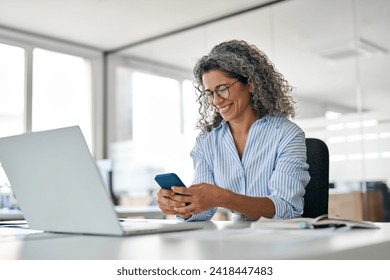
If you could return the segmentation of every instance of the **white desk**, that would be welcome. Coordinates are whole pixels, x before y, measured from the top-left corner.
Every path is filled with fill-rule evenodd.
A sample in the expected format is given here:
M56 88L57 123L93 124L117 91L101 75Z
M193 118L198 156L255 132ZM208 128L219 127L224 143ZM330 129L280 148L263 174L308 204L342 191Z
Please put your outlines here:
M156 206L135 207L115 206L115 209L117 213L119 218L142 217L148 219L161 219L165 216L161 212L161 210ZM23 220L24 218L22 211L18 210L0 209L0 221L17 220Z
M238 259L349 259L390 259L390 223L377 223L382 229L377 230L283 230L274 231L270 230L253 230L248 227L249 223L218 222L206 222L204 230L123 237L95 236L60 234L38 232L27 234L28 230L15 228L8 228L0 227L0 259L43 259L80 260L87 259L91 260L102 259L107 260L136 259L140 260L199 259L221 260Z

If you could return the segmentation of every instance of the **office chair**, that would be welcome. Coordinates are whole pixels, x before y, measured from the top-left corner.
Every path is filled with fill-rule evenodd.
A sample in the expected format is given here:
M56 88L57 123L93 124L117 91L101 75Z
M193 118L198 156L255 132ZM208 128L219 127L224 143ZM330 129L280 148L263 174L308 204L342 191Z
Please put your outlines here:
M303 217L309 217L314 218L324 214L328 214L329 183L329 153L327 145L322 140L314 138L306 138L307 156L307 162L309 165L309 173L311 178L305 190Z

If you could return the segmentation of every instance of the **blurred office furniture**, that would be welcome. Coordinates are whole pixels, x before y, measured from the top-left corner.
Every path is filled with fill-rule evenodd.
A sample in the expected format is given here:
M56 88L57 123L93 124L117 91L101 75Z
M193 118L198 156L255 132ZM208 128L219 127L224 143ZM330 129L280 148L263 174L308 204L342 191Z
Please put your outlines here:
M330 154L329 163L329 179L334 188L329 190L329 215L339 215L346 218L367 219L380 222L389 217L388 189L384 190L375 190L369 186L370 182L389 182L390 150L390 115L389 110L383 111L365 111L360 115L355 113L343 114L335 118L326 118L299 120L298 124L304 130L307 137L321 139L327 144ZM380 205L384 205L383 214L378 209Z
M121 203L121 199L120 194L115 193L113 181L113 172L118 169L113 168L114 165L111 159L103 159L101 160L97 160L96 163L108 193L115 206L115 210L119 218L137 218L160 219L166 217L161 212L157 205L154 205L151 200L152 194L148 194L145 198L141 199L137 198L125 204ZM141 192L143 192L142 182L139 181L139 176L145 175L142 170L138 173L128 166L122 166L120 172L125 173L117 177L116 183L122 184L124 188L130 188L133 186L139 186ZM149 178L153 178L153 174L147 174Z
M368 192L378 192L382 194L383 210L383 221L385 222L389 222L390 220L390 190L388 186L385 182L379 181L375 181L373 182L367 182L367 188ZM376 203L379 205L380 207L380 203ZM382 220L377 220L380 221Z
M153 193L159 189L158 185L154 180L155 175L158 173L164 173L165 169L156 163L154 156L147 153L149 146L136 143L133 141L114 142L110 148L110 156L112 163L112 187L114 195L119 198L119 205L124 200L130 199L133 204L138 200L148 200L142 203L144 206L150 204L153 197Z
M330 193L329 202L329 213L347 218L359 220L368 220L376 222L390 221L390 198L389 189L385 183L380 181L371 181L358 183L355 191L343 191L341 187L339 191L336 185L335 192ZM366 189L365 193L362 189Z
M114 194L113 188L112 177L112 163L111 159L103 159L99 160L96 160L96 164L97 166L103 182L106 187L106 189L114 205L118 205L119 201L118 197Z
M0 221L17 220L24 220L24 217L22 211L19 209L0 209Z
M307 162L309 165L309 173L311 177L310 181L305 190L304 201L304 206L303 217L316 217L328 213L329 184L329 152L326 144L322 140L314 138L306 138L307 156Z
M384 220L383 213L383 202L382 193L378 191L369 191L365 192L357 191L352 192L338 193L331 193L329 197L329 214L333 216L339 216L345 218L359 220L368 220L376 222L380 222Z

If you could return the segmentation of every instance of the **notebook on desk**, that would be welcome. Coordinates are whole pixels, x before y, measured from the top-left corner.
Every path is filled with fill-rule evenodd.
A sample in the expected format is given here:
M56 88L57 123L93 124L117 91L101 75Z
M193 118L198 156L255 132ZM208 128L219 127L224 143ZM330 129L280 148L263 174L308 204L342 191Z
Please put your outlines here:
M91 155L79 126L73 126L59 129L28 133L20 135L0 138L0 161L7 175L24 216L31 229L42 230L49 232L86 234L109 235L128 235L197 229L202 227L202 223L188 223L182 222L170 223L158 222L150 220L145 222L129 221L121 223L118 218L96 165Z

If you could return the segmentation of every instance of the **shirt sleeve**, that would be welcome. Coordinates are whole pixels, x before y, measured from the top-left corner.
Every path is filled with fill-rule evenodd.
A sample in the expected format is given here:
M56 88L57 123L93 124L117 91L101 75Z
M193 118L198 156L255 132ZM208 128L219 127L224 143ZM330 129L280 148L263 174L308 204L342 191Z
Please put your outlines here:
M308 165L306 162L306 150L305 137L302 131L286 143L281 143L274 171L270 179L269 186L271 193L269 197L275 205L275 214L274 219L288 219L301 216L303 212L304 201L303 196L305 192L305 188L310 179L308 171Z

